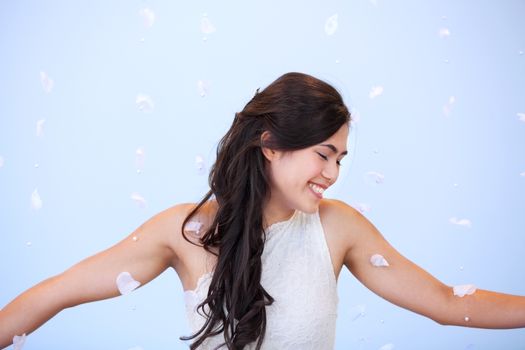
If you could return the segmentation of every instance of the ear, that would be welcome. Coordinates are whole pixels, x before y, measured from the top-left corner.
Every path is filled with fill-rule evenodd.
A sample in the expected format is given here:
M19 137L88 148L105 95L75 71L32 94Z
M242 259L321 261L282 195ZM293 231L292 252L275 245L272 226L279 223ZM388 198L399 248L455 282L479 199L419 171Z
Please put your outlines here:
M265 158L270 162L274 160L276 156L276 151L270 148L264 146L271 137L271 133L268 131L264 131L261 135L260 139L261 149L262 152Z

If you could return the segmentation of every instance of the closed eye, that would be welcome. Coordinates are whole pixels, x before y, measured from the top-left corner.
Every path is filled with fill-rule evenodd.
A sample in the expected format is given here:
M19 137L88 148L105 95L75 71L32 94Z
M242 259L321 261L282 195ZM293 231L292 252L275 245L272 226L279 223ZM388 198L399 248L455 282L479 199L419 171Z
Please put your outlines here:
M319 152L316 152L320 157L326 161L328 160L328 157L325 155ZM338 166L342 166L341 161L339 160L336 162Z

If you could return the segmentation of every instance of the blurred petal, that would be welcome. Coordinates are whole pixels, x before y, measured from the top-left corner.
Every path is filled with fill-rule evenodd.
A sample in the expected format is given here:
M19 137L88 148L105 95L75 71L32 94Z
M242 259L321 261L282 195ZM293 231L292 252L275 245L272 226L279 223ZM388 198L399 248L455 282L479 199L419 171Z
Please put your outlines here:
M458 219L455 217L451 217L449 220L449 222L453 224L470 228L471 227L471 223L470 220L466 219Z
M138 147L135 153L135 164L136 168L138 171L142 171L143 169L144 164L145 152L143 148L142 147Z
M13 349L16 350L21 350L23 347L25 343L27 337L25 333L21 336L15 335L12 340L13 344Z
M155 21L155 15L153 11L151 9L147 8L144 8L139 11L140 16L143 18L144 22L144 26L149 28L152 27Z
M370 211L371 209L370 205L363 203L355 203L357 204L353 205L354 208L363 214Z
M197 171L199 175L202 175L206 173L206 167L203 156L197 155L195 159L195 164Z
M204 34L211 34L215 32L216 30L215 26L214 26L208 18L207 15L203 15L202 19L201 17L201 22L200 26L201 28L201 32Z
M369 171L364 175L365 181L367 184L372 185L382 184L384 181L384 175L378 172L373 171Z
M521 172L520 175L520 176L525 177L525 172Z
M525 113L517 113L517 117L518 116L520 121L525 122Z
M369 98L372 99L379 96L383 93L384 88L381 86L373 86L369 94Z
M142 94L138 94L136 98L136 104L139 110L145 113L150 113L154 110L154 105L152 100L148 95Z
M474 285L470 284L465 284L467 285L462 285L454 286L453 288L453 292L455 296L463 297L466 295L470 295L476 292L477 288Z
M380 347L379 350L392 350L394 349L394 345L391 343L387 343L389 344L386 344Z
M128 272L122 272L117 276L116 281L116 283L120 293L123 295L129 293L135 289L140 286L140 282L137 281L133 279L132 275Z
M334 14L326 20L325 25L325 33L330 36L334 34L336 31L338 27L338 14Z
M1 169L4 165L5 161L3 157L1 155L0 158L0 167Z
M36 210L37 210L41 209L43 204L40 196L37 189L35 189L32 194L31 197L31 207Z
M195 232L198 236L200 233L200 229L202 228L203 224L199 222L195 221L190 221L186 224L185 229L185 231Z
M374 254L370 259L370 261L373 266L380 267L389 266L389 264L385 258L382 255L378 254Z
M40 77L41 83L43 88L46 93L50 93L52 90L54 85L54 81L48 76L46 72L41 71L40 73Z
M45 119L41 119L37 121L36 129L36 133L37 137L42 137L43 135L44 129Z
M210 82L208 81L199 80L197 83L198 90L201 97L205 97L208 93L209 92Z
M139 206L139 207L143 208L146 206L146 202L144 198L139 194L135 192L131 194L131 199L135 201Z
M361 317L364 317L365 315L366 309L366 305L364 304L360 304L352 307L349 312L350 312L351 317L352 321L354 321Z
M438 33L438 35L442 38L444 38L450 36L450 32L448 28L441 28Z

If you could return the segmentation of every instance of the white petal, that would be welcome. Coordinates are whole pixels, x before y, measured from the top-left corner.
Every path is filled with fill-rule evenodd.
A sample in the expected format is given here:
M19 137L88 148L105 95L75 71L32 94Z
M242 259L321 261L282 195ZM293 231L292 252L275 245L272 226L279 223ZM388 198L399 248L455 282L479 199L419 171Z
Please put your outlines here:
M355 210L356 209L363 214L370 211L371 209L370 205L363 203L356 203L354 206Z
M336 31L338 27L338 14L334 14L326 20L325 25L325 31L326 35L333 35Z
M372 99L379 96L383 93L384 89L382 86L373 86L369 94L369 98Z
M37 210L41 209L43 204L40 196L37 189L36 189L32 192L31 199L31 207L36 210Z
M123 295L129 293L135 289L140 286L140 282L137 281L133 279L132 275L128 272L122 272L117 276L116 281L116 283L120 293Z
M438 35L442 38L444 38L450 36L450 32L448 28L441 28L438 33Z
M365 315L366 309L366 305L364 304L358 304L360 305L356 305L350 309L350 313L351 315L352 321L354 321L361 317L364 317Z
M385 258L382 255L378 254L374 254L370 259L370 261L373 266L380 267L384 267L389 266L389 264Z
M525 172L521 172L520 175L520 176L525 177Z
M203 156L197 155L195 159L195 164L197 171L199 175L202 175L206 173L206 167Z
M3 157L1 155L0 158L0 167L1 169L4 165L5 161Z
M380 347L379 350L392 350L394 349L394 345L391 343L387 343L389 344L386 344Z
M199 80L197 83L197 87L199 92L200 97L204 97L208 94L210 86L210 82L208 81Z
M54 81L48 76L46 72L41 71L40 73L40 77L41 83L45 92L49 94L52 90L54 85Z
M143 18L145 27L152 27L155 21L155 15L153 11L150 9L148 8L144 8L139 11L140 16Z
M520 121L525 122L525 113L517 113L517 117L518 116Z
M470 221L471 220L465 219L458 219L455 217L451 217L449 220L450 223L460 226L462 226L470 228L472 225Z
M455 296L457 296L462 297L466 295L470 295L476 292L476 290L477 290L475 286L471 284L465 284L467 285L462 285L454 286L453 288L453 292Z
M154 104L152 100L148 95L142 94L138 94L136 98L136 104L139 110L145 113L150 113L152 112L154 108Z
M138 171L142 171L144 164L145 152L143 148L142 147L138 147L135 153L135 164L136 168Z
M16 350L21 350L23 347L25 343L27 337L25 333L21 336L15 335L12 340L13 344L13 349Z
M201 26L201 32L204 34L210 34L215 32L216 30L215 26L214 26L208 18L207 16L203 16L201 19L201 23L200 28Z
M365 184L366 183L370 185L375 185L382 184L384 181L384 175L378 172L374 171L368 171L364 176L365 180Z
M201 227L202 229L203 224L199 222L195 221L190 221L186 224L185 229L186 231L197 232L195 233L199 234Z
M43 135L45 119L41 119L37 121L36 129L36 133L37 137L42 137Z
M143 208L146 206L146 202L144 198L139 194L135 192L131 194L131 199L135 201L139 206L139 207Z

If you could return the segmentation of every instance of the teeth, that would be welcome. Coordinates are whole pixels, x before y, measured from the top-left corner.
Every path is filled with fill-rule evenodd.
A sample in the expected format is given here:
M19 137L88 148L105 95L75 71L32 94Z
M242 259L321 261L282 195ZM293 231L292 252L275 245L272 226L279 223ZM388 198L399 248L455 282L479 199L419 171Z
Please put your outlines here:
M309 183L309 187L313 189L316 193L322 194L324 191L325 190L321 187L311 183Z

